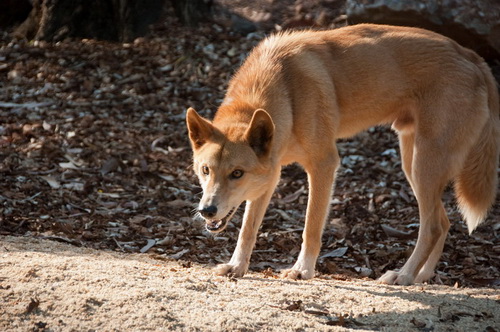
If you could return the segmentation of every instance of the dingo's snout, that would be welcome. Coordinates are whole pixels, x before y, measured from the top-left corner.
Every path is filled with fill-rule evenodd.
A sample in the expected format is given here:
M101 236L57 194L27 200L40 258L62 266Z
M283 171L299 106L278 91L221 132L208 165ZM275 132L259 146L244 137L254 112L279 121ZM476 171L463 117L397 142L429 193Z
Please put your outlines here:
M214 205L210 205L205 207L200 207L198 210L202 217L206 219L213 219L216 215L218 210L216 206Z

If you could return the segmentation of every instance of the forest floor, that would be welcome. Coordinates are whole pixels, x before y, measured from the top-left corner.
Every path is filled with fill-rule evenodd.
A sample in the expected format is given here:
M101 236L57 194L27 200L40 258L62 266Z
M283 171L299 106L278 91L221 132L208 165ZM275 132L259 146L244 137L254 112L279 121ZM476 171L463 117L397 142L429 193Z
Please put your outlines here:
M228 81L250 50L271 30L306 25L337 27L344 25L341 1L261 1L245 8L246 1L232 1L233 10L260 23L257 31L243 36L234 32L234 20L221 11L218 21L195 28L184 28L170 15L147 36L130 43L113 43L90 40L67 40L55 43L14 40L4 31L0 36L0 330L160 330L324 330L328 329L395 330L500 331L500 206L498 199L485 223L470 236L454 203L451 189L446 191L444 201L452 224L436 277L427 284L407 287L382 286L375 281L385 270L400 268L415 244L418 227L418 208L401 169L396 135L388 128L377 127L338 144L342 160L315 278L310 281L279 280L279 270L291 266L299 253L308 190L305 174L298 165L286 166L264 220L252 258L249 276L239 279L212 276L210 268L229 259L235 245L242 216L235 216L225 232L215 236L206 233L202 222L191 218L201 191L191 168L191 154L184 121L185 110L191 106L210 119L220 103ZM499 62L491 64L497 74Z

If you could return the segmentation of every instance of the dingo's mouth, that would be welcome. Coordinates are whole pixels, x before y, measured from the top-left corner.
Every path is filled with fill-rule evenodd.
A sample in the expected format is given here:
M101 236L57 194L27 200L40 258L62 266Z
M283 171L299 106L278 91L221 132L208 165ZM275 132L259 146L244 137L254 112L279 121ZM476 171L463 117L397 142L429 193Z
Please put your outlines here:
M214 233L218 233L222 231L226 228L228 222L236 210L236 208L232 208L229 212L224 218L217 220L206 220L206 228L209 232Z

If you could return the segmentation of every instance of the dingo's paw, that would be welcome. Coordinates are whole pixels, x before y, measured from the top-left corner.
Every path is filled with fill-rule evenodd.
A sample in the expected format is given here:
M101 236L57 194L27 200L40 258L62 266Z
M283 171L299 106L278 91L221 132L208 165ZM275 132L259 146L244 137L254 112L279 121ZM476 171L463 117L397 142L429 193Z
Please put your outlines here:
M380 282L391 285L410 285L414 283L414 279L411 275L403 274L399 273L401 272L391 271L387 271L385 274L378 279Z
M289 269L288 269L281 272L282 277L295 280L300 279L305 280L313 278L315 273L314 269L308 270L301 270L293 268Z
M219 276L243 277L247 271L247 266L228 264L219 264L215 269L215 274Z
M414 283L423 283L432 279L435 275L434 271L430 270L430 271L424 269L420 271L415 279Z

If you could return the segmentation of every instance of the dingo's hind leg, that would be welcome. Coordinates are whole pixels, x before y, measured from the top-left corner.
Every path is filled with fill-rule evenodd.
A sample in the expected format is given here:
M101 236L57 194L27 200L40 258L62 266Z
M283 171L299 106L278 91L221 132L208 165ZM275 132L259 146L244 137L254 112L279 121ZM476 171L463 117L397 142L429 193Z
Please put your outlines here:
M431 278L434 274L435 267L441 256L448 231L450 225L443 205L441 204L439 221L439 225L441 226L440 236L435 245L430 255L425 262L423 266L415 279L417 283L423 282ZM403 170L414 192L415 192L415 187L412 177L412 168L414 152L415 135L412 129L399 133L400 146L402 165ZM380 280L388 282L391 278L388 277ZM397 278L395 274L391 274L393 278Z
M448 232L450 225L449 219L446 214L446 211L443 205L441 204L439 223L438 227L441 226L440 232L440 236L434 247L434 248L427 260L416 276L415 281L417 283L421 283L426 281L433 277L434 275L435 268L440 258L443 251L444 245Z
M444 188L450 179L450 165L452 158L448 155L449 150L445 147L439 147L439 142L432 140L425 140L421 138L416 144L412 133L410 137L402 134L400 138L403 164L403 168L418 201L420 217L420 228L416 246L410 258L399 272L391 271L386 272L379 280L384 283L406 285L411 284L415 281L422 281L432 276L435 266L441 255L448 230L449 224L441 199Z

